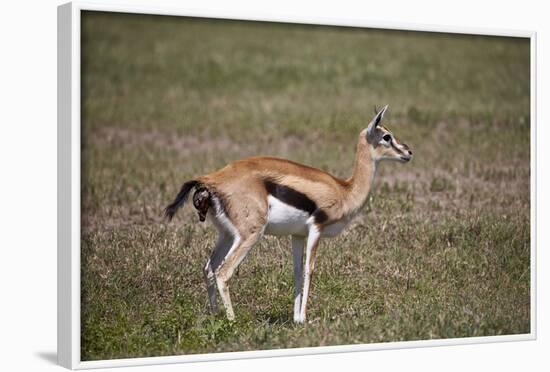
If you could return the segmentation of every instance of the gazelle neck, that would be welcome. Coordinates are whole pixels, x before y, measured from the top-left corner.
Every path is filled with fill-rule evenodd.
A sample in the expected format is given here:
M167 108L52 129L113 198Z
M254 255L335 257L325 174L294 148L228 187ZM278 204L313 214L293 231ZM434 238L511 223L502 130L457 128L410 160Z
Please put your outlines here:
M352 176L347 180L349 187L349 193L346 201L348 212L353 213L362 208L366 201L372 186L376 170L376 162L373 158L370 147L366 139L366 131L362 131L359 136L353 170Z

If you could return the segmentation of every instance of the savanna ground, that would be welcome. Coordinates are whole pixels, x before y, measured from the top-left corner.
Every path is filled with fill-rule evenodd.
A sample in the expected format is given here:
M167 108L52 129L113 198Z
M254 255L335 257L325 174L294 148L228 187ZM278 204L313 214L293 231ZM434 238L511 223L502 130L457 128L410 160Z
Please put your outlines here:
M526 333L530 332L530 190L529 41L521 39L222 21L85 12L82 25L82 360L430 339ZM212 227L199 222L195 210L188 204L170 224L162 219L162 210L174 197L183 181L224 166L230 160L261 154L289 158L347 178L351 171L357 135L373 116L373 106L391 104L384 124L412 148L416 157L409 164L381 163L367 208L341 236L321 242L305 326L292 324L293 283L290 239L266 237L256 246L229 284L237 320L228 323L223 314L209 315L202 269L216 238Z

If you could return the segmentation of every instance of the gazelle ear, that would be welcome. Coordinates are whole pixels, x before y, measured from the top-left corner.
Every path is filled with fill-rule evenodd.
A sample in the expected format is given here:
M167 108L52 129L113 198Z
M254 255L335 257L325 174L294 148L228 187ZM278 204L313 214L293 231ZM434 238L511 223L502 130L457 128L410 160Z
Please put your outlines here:
M374 129L379 125L389 105L385 105L375 116L368 126L367 131L369 135L373 133Z

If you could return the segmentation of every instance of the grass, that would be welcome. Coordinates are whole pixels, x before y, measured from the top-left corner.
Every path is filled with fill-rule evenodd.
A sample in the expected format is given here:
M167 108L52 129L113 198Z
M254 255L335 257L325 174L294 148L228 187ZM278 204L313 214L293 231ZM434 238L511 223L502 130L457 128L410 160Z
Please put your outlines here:
M81 353L84 360L397 341L526 333L530 331L530 224L529 43L527 39L406 32L85 12L82 19L82 314ZM288 238L265 237L240 267L230 284L237 321L228 323L222 315L209 315L202 268L216 239L212 227L200 223L193 208L182 209L171 224L162 220L162 211L184 181L219 168L231 160L258 154L275 155L311 165L345 178L351 171L357 133L368 123L375 105L391 104L385 125L412 148L416 158L409 164L381 164L367 208L340 237L321 241L308 311L309 323L299 326L292 324L292 257Z

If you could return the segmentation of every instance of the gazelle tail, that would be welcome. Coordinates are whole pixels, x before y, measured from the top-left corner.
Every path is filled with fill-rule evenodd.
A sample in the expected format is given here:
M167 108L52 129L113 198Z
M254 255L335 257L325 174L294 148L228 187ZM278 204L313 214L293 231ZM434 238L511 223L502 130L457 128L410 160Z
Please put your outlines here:
M165 208L164 213L165 216L170 222L179 208L184 204L187 199L189 193L199 182L195 180L190 181L186 182L182 185L180 190L173 202Z

